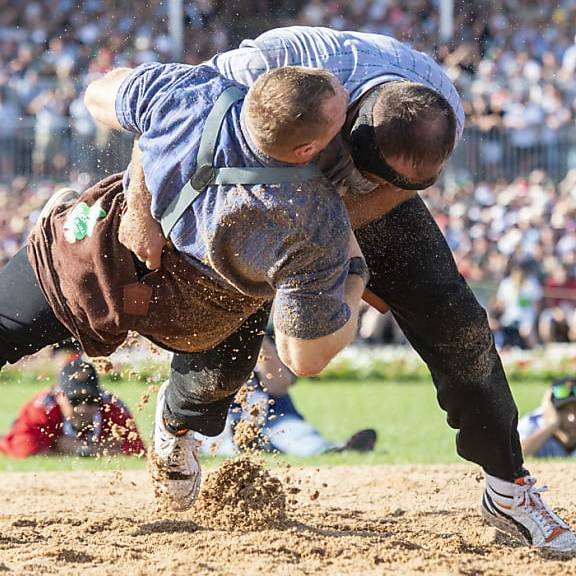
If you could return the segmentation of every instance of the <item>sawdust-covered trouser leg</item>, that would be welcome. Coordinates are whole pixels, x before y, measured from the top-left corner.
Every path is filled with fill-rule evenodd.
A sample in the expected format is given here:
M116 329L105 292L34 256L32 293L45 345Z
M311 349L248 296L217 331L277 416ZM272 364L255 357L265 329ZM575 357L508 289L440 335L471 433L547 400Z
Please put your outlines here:
M385 216L356 231L359 242L371 272L370 289L387 303L409 341L427 364L438 392L438 402L446 412L449 425L458 429L457 450L462 457L480 465L490 474L507 479L514 479L522 469L523 460L517 429L517 411L498 355L495 348L485 312L458 271L447 243L422 200L416 197L401 204Z
M196 433L214 437L224 429L229 406L238 390L250 377L256 363L269 315L269 309L263 309L248 318L238 330L214 348L203 352L173 355L170 378L160 389L156 412L154 436L154 448L149 457L150 470L159 507L178 511L191 508L200 488L201 474L198 456L199 443Z
M59 343L71 336L68 330L58 321L40 289L32 268L29 264L25 246L0 271L0 368L8 363L14 363L24 357L32 354L51 344Z
M518 413L501 362L495 347L485 312L458 271L447 243L422 200L416 197L401 204L383 217L356 231L359 242L371 272L370 289L387 303L408 339L427 364L436 387L439 404L446 411L449 425L457 430L457 451L463 457L482 466L486 474L486 485L482 506L483 517L491 524L531 545L557 553L576 554L576 537L567 524L546 505L540 495L543 490L523 467L523 459L517 428Z

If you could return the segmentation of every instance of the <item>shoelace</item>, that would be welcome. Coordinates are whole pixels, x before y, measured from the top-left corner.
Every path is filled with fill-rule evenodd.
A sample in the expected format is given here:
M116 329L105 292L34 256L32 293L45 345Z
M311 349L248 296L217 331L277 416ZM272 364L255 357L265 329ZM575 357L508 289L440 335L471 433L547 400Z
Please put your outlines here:
M514 493L514 505L525 509L537 522L542 527L546 539L556 528L568 529L568 525L557 516L553 511L549 509L541 498L541 494L549 489L547 486L535 487L536 478L529 476L523 478L525 484L517 484Z
M184 450L181 443L177 442L167 463L168 467L174 470L188 469L187 450ZM197 450L199 449L201 442L195 438L191 440L182 438L182 440L190 445L189 449L193 452L195 457L197 454Z

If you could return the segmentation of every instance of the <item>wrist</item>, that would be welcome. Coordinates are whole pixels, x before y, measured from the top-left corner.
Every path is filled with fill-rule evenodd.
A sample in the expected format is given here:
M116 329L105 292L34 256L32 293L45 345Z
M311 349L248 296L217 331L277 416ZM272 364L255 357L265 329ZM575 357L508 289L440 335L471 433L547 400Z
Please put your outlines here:
M357 276L361 278L363 282L364 287L369 283L370 273L366 262L363 257L359 256L354 256L349 259L349 263L348 274Z

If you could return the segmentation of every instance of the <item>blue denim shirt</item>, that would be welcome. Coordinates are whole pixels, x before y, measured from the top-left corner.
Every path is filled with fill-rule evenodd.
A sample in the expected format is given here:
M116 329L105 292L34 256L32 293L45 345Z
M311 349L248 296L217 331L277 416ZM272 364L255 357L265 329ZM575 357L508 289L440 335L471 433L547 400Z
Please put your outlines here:
M206 63L227 77L248 87L263 73L278 67L292 65L325 69L335 74L350 95L350 105L355 102L370 89L377 85L394 80L404 79L423 84L442 94L453 108L457 121L457 140L461 137L464 126L464 113L459 95L450 79L437 63L428 55L415 50L391 37L378 34L347 31L339 31L321 27L294 26L270 30L252 40L244 40L237 49L216 55Z
M351 229L346 208L336 189L324 177L306 182L266 186L208 186L174 226L169 238L175 246L196 267L247 295L275 299L274 320L276 329L289 336L310 339L330 334L343 326L351 314L344 300L344 290L348 269L348 243ZM116 113L121 126L139 136L142 161L146 183L152 195L152 214L159 221L165 209L195 171L200 138L207 115L220 93L233 83L221 76L210 67L151 63L136 68L123 82L116 99ZM265 166L284 165L262 154L250 139L242 118L242 100L231 108L222 125L215 153L215 166Z

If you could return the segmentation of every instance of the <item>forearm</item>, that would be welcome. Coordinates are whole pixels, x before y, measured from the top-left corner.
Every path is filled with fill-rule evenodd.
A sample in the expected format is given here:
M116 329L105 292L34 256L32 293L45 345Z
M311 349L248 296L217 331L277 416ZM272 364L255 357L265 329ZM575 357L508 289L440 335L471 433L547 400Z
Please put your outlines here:
M124 80L133 70L129 68L118 68L109 72L102 77L90 83L87 88L84 98L84 102L88 110L94 119L108 127L117 130L124 130L117 118L115 106L116 96L121 85Z
M133 209L144 215L151 215L151 203L152 197L150 192L146 185L144 171L142 164L141 153L139 142L139 138L135 138L132 150L130 166L130 178L128 190L126 196L127 205L128 209Z
M152 196L146 185L138 140L134 142L130 170L130 183L126 195L126 210L123 214L119 229L119 240L128 249L151 270L156 269L160 266L162 251L166 241L163 235L160 224L152 216L151 208Z
M262 385L270 394L279 395L283 395L287 393L290 386L293 385L296 379L293 373L283 363L280 358L273 342L265 335L262 345L257 365L255 370L258 374Z
M530 456L536 454L558 429L558 425L553 423L546 425L521 441L524 456Z

